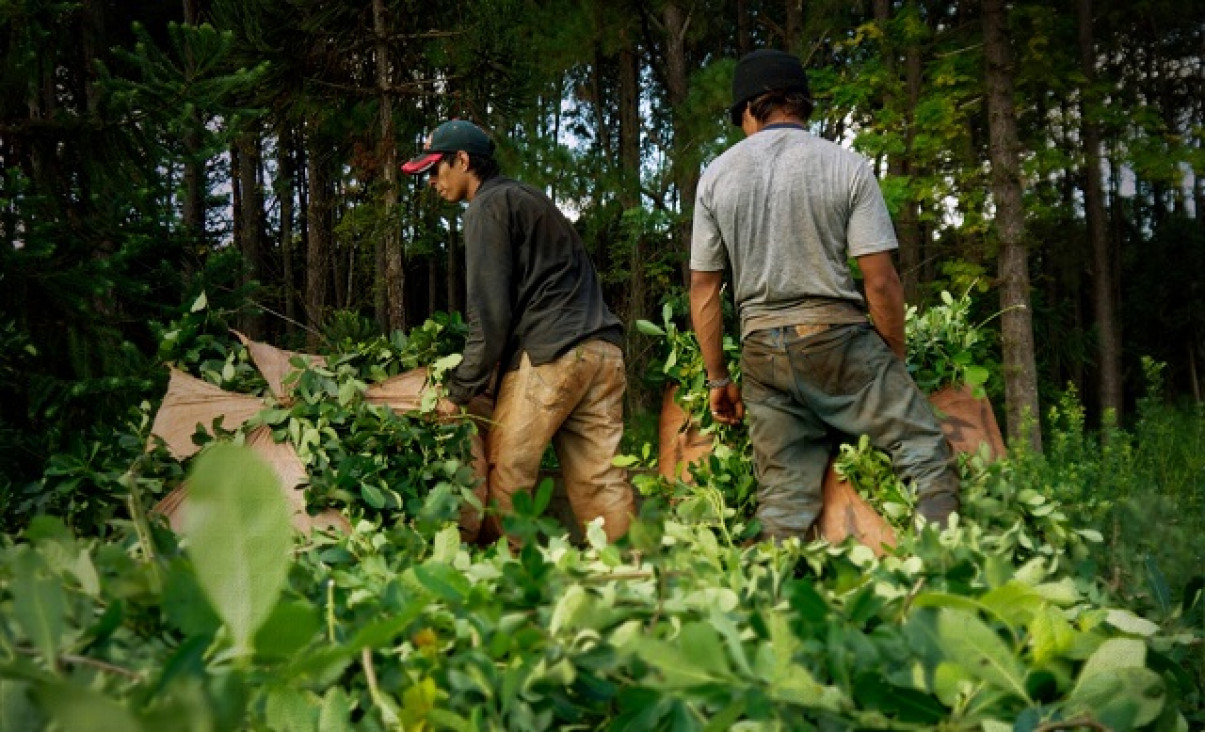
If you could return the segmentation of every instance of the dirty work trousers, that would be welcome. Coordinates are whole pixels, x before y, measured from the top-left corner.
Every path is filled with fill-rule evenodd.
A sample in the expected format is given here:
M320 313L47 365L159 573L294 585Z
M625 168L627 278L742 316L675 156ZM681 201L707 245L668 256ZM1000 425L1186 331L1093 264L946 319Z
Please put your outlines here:
M560 464L568 498L576 518L584 524L601 515L608 540L614 540L626 532L634 510L634 499L625 470L611 464L618 451L623 429L623 399L626 383L623 354L619 346L600 340L592 340L577 344L554 361L534 367L525 353L518 369L504 375L498 394L488 441L490 499L504 516L512 512L514 492L533 489L538 480L542 456L550 440Z
M931 521L944 522L959 506L959 484L953 454L926 399L899 359L869 325L834 326L815 334L810 326L791 326L753 331L742 343L742 395L747 411L759 487L757 516L767 537L803 536L822 509L822 482L836 442L867 435L874 446L890 454L895 472L917 492L917 511Z

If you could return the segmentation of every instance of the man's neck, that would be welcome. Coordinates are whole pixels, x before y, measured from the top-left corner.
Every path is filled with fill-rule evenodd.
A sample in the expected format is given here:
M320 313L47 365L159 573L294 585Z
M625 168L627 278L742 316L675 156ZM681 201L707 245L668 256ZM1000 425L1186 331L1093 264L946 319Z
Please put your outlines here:
M798 117L775 109L767 118L761 126L761 130L770 125L796 125L801 127L805 126L805 122Z

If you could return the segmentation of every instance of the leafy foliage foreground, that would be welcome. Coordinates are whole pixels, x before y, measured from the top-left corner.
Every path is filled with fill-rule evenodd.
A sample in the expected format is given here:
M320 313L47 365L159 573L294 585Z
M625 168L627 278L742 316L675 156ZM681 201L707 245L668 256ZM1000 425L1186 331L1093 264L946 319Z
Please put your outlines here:
M178 471L145 469L160 458L152 452L111 482L133 498L104 538L82 537L58 519L41 515L0 546L0 711L3 729L125 730L646 729L1115 729L1188 730L1203 723L1205 609L1198 580L1176 596L1155 584L1154 599L1128 593L1098 574L1105 537L1094 527L1113 515L1112 507L1081 502L1091 491L1069 461L1045 465L1031 455L992 463L975 454L962 460L964 515L945 533L912 525L907 491L890 483L888 466L864 444L843 451L840 468L894 522L902 540L881 560L868 547L792 540L777 544L748 542L749 468L737 450L720 451L693 472L694 483L651 477L649 451L628 458L645 499L642 515L620 546L606 544L601 527L589 526L580 545L543 515L553 495L550 481L518 499L508 528L523 545L465 546L458 537L452 476L463 472L462 431L444 431L410 415L385 454L405 456L407 435L439 436L439 460L391 460L371 471L355 456L383 450L354 440L387 420L361 409L348 383L388 375L401 355L421 345L434 361L445 352L434 340L412 339L348 351L323 373L307 371L311 398L274 410L282 423L325 421L313 451L319 477L310 488L318 504L343 506L356 522L350 534L293 537L272 474L250 451L217 439L186 467L194 505L184 532L177 536L143 514L137 496L179 480ZM214 380L257 388L239 353L182 326L172 347ZM1050 459L1072 456L1097 478L1142 463L1121 449L1107 461L1066 428ZM410 486L387 500L362 485Z

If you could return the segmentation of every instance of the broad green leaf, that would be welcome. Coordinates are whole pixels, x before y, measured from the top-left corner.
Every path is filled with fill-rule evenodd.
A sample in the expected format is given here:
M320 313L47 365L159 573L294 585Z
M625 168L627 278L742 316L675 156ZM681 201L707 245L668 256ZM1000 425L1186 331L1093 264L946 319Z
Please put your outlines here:
M1106 617L1106 622L1124 632L1142 636L1151 636L1158 632L1159 626L1155 623L1140 617L1127 610L1119 609L1110 609Z
M23 631L37 649L46 665L51 668L56 667L59 648L65 629L66 599L60 582L55 578L45 576L40 573L40 563L30 550L20 556L16 564L14 582L10 588L13 598L13 612Z
M203 291L194 301L190 309L190 313L196 313L206 308L208 304L206 293Z
M637 330L642 334L652 336L665 336L666 334L665 330L650 321L642 319L637 319L636 324Z
M334 687L328 690L322 701L319 715L318 730L322 732L351 732L350 718L351 712L351 704L346 692L340 687Z
M576 627L575 621L589 602L588 594L581 585L575 584L569 586L558 601L552 613L549 625L549 632L554 635L566 628L572 629Z
M45 728L45 721L40 712L29 696L31 686L28 682L0 677L0 730L32 730Z
M188 551L193 560L198 581L212 605L229 629L237 652L250 653L254 634L276 605L288 568L293 538L288 509L277 476L265 461L248 448L229 445L216 445L197 458L190 476L190 502L185 517L184 533L189 542Z
M1035 615L1029 627L1034 659L1038 664L1044 664L1066 653L1075 643L1076 631L1057 608L1045 604Z
M456 603L462 602L471 590L471 585L461 572L448 565L436 562L429 562L413 567L414 574L420 584L436 596L446 601Z
M1033 587L1014 581L1010 581L984 594L979 601L994 614L1012 625L1025 625L1044 605L1042 598Z
M1082 713L1089 714L1108 729L1117 730L1127 730L1139 728L1151 722L1160 715L1166 700L1166 689L1163 679L1152 670L1138 667L1120 667L1092 674L1077 684L1066 704L1069 717Z
M449 526L440 530L434 538L433 543L432 560L439 563L451 565L455 560L460 549L460 535L457 526Z
M651 639L636 641L635 652L643 660L660 671L668 687L687 687L704 684L718 683L732 677L718 636L710 626L698 621L684 625L678 638L673 642Z
M1121 668L1145 668L1147 647L1144 641L1138 639L1124 638L1113 638L1106 641L1088 658L1080 672L1079 680L1082 681L1098 673L1104 673Z
M980 619L969 613L948 608L941 608L938 612L936 629L942 649L950 660L981 679L1024 700L1029 701L1025 688L1025 667L992 629Z
M49 684L39 687L36 692L40 707L64 730L75 732L113 732L118 729L124 732L137 732L143 729L142 723L127 706L93 689L65 683Z
M281 732L315 732L320 710L317 700L309 693L295 689L278 687L268 691L265 707L265 720L269 728Z
M286 601L277 604L268 618L255 635L255 649L258 655L274 658L286 658L299 651L313 641L321 628L321 623L314 606L304 602Z
M964 372L964 379L969 386L979 386L985 384L990 377L990 370L981 366L970 365L965 367Z

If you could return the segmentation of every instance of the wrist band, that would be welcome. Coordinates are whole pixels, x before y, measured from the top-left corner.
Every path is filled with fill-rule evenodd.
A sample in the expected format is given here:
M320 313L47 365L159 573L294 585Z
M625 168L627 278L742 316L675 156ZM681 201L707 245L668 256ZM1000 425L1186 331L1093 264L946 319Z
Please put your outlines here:
M706 379L704 383L705 387L710 390L725 387L732 383L731 377L725 377L718 379Z

